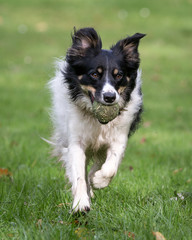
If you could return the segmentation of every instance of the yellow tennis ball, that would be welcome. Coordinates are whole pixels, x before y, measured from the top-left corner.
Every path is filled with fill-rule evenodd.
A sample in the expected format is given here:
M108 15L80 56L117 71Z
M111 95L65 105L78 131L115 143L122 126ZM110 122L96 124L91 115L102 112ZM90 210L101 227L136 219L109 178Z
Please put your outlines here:
M98 102L94 101L93 104L93 112L95 116L98 120L100 123L105 124L106 124L116 118L119 114L119 106L118 104L110 105L104 105Z

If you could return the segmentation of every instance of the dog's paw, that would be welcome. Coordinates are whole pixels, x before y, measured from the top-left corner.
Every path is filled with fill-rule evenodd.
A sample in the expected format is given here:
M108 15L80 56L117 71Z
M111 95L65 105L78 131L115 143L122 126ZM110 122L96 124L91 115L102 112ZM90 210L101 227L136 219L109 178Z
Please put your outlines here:
M100 171L97 171L94 175L92 179L92 183L94 187L94 188L98 188L98 189L107 187L111 181L112 179L112 177L105 176L102 171L103 170L98 170Z
M102 166L101 170L100 170L96 172L95 173L92 177L91 181L95 189L96 188L103 188L107 187L116 173L117 169L115 165L114 166L111 162L107 162Z
M89 212L90 210L90 201L88 196L85 196L80 198L76 197L75 197L73 202L72 211L73 213L80 212Z

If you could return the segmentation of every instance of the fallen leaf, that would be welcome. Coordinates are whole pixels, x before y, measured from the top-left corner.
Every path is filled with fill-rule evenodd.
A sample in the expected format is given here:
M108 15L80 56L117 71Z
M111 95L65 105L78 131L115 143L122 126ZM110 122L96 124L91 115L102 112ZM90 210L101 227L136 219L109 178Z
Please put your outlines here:
M14 237L15 236L11 233L9 233L6 235L10 238Z
M7 170L9 169L1 168L0 169L0 177L7 176L7 177L11 177L12 175L12 173Z
M80 224L79 223L79 220L75 219L72 223L76 225Z
M135 234L131 232L129 232L128 235L129 238L134 240L135 238Z
M131 166L129 166L129 170L132 171L133 171L133 167Z
M155 236L156 240L166 240L166 239L163 235L162 233L158 232L153 232L151 233Z
M174 169L173 174L176 174L182 171L183 169L184 168L180 168L175 170Z
M64 206L64 203L61 203L57 205L57 207L61 207Z
M146 142L146 138L144 136L140 141L141 145L142 144Z
M41 228L42 226L42 219L39 219L36 224L37 227Z
M126 231L125 234L126 236L127 234L128 238L134 240L135 238L135 234L132 232L130 232Z

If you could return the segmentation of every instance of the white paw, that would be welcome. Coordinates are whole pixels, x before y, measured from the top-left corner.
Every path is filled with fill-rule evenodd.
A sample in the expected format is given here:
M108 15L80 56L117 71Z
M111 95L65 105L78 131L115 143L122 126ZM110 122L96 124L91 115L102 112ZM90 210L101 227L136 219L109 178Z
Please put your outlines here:
M109 184L114 176L115 176L117 169L114 163L112 162L105 162L101 169L102 170L97 171L92 177L92 183L95 188L103 188L109 185Z
M104 188L108 186L112 179L112 177L109 177L104 175L102 170L98 170L100 171L97 171L94 175L92 179L92 183L95 189L96 188Z
M72 210L74 213L79 211L82 212L86 212L90 211L90 201L88 196L83 196L79 197L77 195L74 199L73 203Z

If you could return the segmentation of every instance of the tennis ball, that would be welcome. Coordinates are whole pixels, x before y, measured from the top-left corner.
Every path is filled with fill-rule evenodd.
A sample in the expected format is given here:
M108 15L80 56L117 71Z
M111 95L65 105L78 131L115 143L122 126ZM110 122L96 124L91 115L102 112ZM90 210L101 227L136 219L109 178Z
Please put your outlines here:
M105 124L106 124L116 118L119 114L119 106L118 104L110 105L104 105L98 102L94 101L93 104L93 112L95 116L98 120L100 123Z

